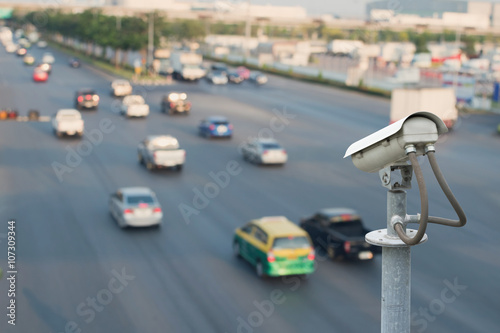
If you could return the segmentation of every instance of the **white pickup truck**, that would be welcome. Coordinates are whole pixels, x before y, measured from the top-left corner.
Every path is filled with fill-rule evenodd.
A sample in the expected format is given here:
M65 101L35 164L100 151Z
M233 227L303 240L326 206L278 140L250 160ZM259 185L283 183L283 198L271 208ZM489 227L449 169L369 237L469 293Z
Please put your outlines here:
M179 144L177 139L168 135L162 135L158 136L149 136L138 145L138 159L140 164L144 164L148 170L152 170L156 168L174 168L179 171L182 170L186 154L185 150L179 148Z
M120 79L118 80L114 80L111 84L111 92L113 96L119 97L126 96L132 94L133 88L129 81Z
M139 95L129 95L123 98L120 112L127 117L148 117L150 110L149 105L145 103L145 101L143 97Z
M82 119L81 113L75 109L60 109L54 116L52 120L52 124L54 133L60 138L63 134L70 135L76 135L80 137L83 135L84 129L84 122Z

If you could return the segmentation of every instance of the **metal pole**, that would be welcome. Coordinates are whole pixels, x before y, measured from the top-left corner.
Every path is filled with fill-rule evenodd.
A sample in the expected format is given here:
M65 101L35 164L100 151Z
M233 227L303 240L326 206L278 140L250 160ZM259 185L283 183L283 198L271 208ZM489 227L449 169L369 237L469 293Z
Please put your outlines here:
M460 69L456 69L455 73L454 71L453 88L457 99L457 90L459 73ZM460 47L461 33L457 28L456 33L456 37L455 44L457 49L460 49Z
M386 167L378 172L383 186L389 189L387 196L387 228L369 232L365 237L368 243L382 247L382 281L381 304L381 333L410 333L411 319L410 311L411 273L411 254L410 247L400 237L394 228L395 223L403 225L403 230L407 237L411 237L417 235L417 230L406 228L406 224L419 221L420 215L407 215L406 189L411 189L412 165ZM391 179L391 173L399 168L403 180ZM424 243L428 239L425 233L418 244Z
M410 247L403 243L395 246L383 246L382 253L382 288L381 333L410 333L410 301L411 279L411 254ZM399 216L404 218L406 215L406 191L400 190L389 190L387 196L387 237L399 239L391 223L393 216Z
M153 60L154 42L154 13L150 13L149 17L148 36L148 48L147 61L148 69L152 64Z
M251 33L250 14L251 2L252 1L248 0L247 3L246 23L245 30L245 51L244 49L245 56L247 59L250 55L250 51L249 49Z

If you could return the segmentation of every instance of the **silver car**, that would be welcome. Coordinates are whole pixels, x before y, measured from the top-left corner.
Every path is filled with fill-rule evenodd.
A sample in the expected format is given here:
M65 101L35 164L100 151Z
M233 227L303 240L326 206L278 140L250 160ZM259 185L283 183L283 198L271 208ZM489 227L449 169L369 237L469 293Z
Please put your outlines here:
M244 159L252 162L263 164L286 164L288 155L286 151L276 140L272 139L255 139L248 142L242 147L242 153Z
M132 226L136 227L157 226L161 224L163 215L162 210L154 192L150 189L146 187L129 187L118 189L115 193L111 194L109 201L109 209L112 216L121 228Z

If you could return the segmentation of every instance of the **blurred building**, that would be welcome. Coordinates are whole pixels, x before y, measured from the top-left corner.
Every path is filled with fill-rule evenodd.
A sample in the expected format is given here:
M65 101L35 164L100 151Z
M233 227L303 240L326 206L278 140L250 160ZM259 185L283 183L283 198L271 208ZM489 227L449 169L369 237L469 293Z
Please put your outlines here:
M401 1L385 0L383 1L377 1L371 2L366 5L366 13L369 18L372 10L390 10L394 12L394 14L410 14L425 17L431 17L436 15L440 16L445 12L451 12L466 13L468 9L468 1L452 0L421 0L417 1L403 0Z
M187 2L178 2L174 0L139 0L141 1L133 0L104 0L104 6L113 6L125 8L130 9L141 9L150 10L154 9L163 10L178 10L182 11L184 10L189 11L191 8L191 4Z
M495 27L500 27L500 3L496 3L493 5L492 14L492 26Z
M296 6L253 5L246 2L241 2L235 3L228 1L194 2L185 1L167 0L104 0L104 6L114 6L128 9L161 10L191 13L204 14L208 16L215 15L229 16L233 19L243 19L249 17L253 19L286 20L307 19L307 12L304 7Z
M500 4L483 1L438 0L403 1L395 2L391 0L389 1L375 1L366 5L367 14L371 21L382 22L387 22L391 24L406 25L415 25L449 27L462 27L483 29L492 26L500 26Z
M315 52L318 45L309 41L292 41L284 40L282 41L275 41L259 43L255 51L256 55L259 60L259 63L268 63L279 62L286 65L295 66L308 66L310 55Z

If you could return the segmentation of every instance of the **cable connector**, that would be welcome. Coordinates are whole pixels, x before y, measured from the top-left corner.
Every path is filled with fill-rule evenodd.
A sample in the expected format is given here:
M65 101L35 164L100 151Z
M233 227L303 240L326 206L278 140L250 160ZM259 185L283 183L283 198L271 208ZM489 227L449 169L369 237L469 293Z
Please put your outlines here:
M405 147L405 151L406 155L410 154L411 153L416 153L417 151L416 147L414 146L416 145L411 144L406 146Z
M434 144L428 143L430 144L426 144L425 149L425 153L427 154L429 152L435 152L435 148Z

